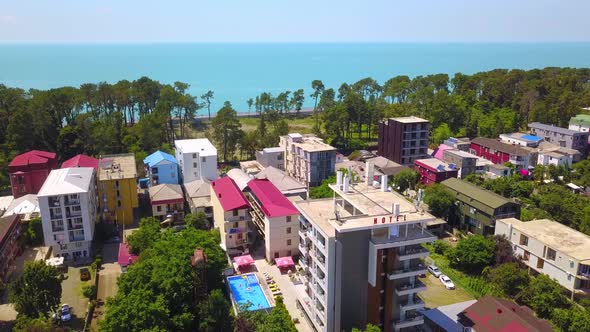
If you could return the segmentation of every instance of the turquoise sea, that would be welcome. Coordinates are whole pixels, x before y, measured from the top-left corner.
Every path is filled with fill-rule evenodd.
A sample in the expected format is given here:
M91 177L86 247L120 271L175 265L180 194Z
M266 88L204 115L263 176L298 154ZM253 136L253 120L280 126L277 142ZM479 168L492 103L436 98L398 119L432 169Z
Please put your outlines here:
M264 91L275 94L281 91L305 88L308 96L311 80L321 79L327 87L337 88L343 82L354 82L369 75L382 83L391 77L402 74L411 76L444 73L452 74L459 72L468 74L498 68L514 68L527 69L551 66L590 67L590 43L516 44L446 44L440 43L418 44L396 44L34 44L0 44L0 84L19 87L44 89L63 86L78 86L83 83L104 81L115 82L121 79L134 80L144 75L166 83L181 81L189 83L193 94L200 95L210 89L215 92L214 108L218 108L227 99L240 111L247 111L246 100ZM306 106L311 105L311 100L307 100Z

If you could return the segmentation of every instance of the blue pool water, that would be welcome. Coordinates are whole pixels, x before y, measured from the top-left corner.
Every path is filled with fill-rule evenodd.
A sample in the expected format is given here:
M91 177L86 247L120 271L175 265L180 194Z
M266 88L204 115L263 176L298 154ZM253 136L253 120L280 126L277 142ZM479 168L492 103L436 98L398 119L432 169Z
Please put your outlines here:
M239 308L244 305L249 305L247 309L249 311L267 309L271 307L265 296L256 276L253 274L247 274L243 275L233 276L227 278L233 298Z

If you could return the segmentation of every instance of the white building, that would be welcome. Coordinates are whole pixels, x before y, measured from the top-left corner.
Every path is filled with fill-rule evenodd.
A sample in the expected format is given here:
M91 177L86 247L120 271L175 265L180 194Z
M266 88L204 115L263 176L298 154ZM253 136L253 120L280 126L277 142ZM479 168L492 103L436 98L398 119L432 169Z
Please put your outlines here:
M175 156L181 170L183 182L188 182L204 178L210 181L217 179L217 150L208 139L202 138L204 139L195 139L177 140L174 142L175 146Z
M265 148L262 150L256 152L256 161L264 167L268 167L270 166L274 167L278 169L284 170L284 149L280 147L272 147L270 148Z
M542 138L537 136L521 133L515 132L517 133L501 134L499 136L500 140L504 143L526 147L537 147L542 140Z
M496 220L495 235L504 235L513 245L515 255L521 256L524 263L531 269L539 273L543 273L554 279L573 294L578 292L590 295L590 237L557 222L545 219L523 222L514 218Z
M560 166L566 166L570 167L573 162L573 156L563 153L558 152L560 151L539 151L538 156L537 164L545 166L551 165Z
M95 174L95 168L79 167L81 168L69 168L52 170L45 182L37 195L41 214L44 237L46 246L52 246L54 256L63 256L66 260L89 257L97 218L97 200Z
M27 221L33 218L38 218L40 215L39 203L38 200L37 195L31 194L27 194L11 201L7 208L2 216L10 216L16 214L21 216L21 221Z
M312 135L302 135L295 132L285 136L281 136L279 144L280 148L284 151L285 170L288 175L305 184L311 186L319 186L323 180L334 174L336 157L336 149L325 143L322 139Z

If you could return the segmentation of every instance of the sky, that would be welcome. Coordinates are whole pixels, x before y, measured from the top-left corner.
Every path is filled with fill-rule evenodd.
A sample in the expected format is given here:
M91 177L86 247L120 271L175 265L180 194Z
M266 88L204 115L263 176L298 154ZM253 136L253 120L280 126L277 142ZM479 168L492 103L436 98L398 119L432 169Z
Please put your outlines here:
M565 42L590 41L590 20L586 17L590 10L590 1L586 0L316 0L97 0L18 0L0 0L0 43L114 43L257 42Z

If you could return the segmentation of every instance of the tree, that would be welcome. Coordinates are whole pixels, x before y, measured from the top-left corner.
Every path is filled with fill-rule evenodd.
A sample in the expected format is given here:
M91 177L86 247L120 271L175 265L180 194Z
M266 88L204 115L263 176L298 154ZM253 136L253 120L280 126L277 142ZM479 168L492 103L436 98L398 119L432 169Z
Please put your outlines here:
M324 180L323 180L320 186L318 186L310 188L309 193L309 198L313 199L324 198L328 198L333 196L333 191L330 189L329 184L333 184L336 183L336 176L331 176Z
M367 324L367 325L364 331L357 328L353 328L352 331L353 332L381 332L381 330L379 327L372 324Z
M230 103L226 101L213 120L212 125L213 131L212 136L215 141L221 148L223 161L228 161L228 156L232 156L243 134L241 130L241 124L238 119L236 111L232 107Z
M256 330L258 331L273 332L296 332L297 330L281 298L278 298L276 302L275 306L268 315L265 315L263 320L258 322Z
M143 251L151 247L153 243L159 239L161 235L160 223L157 219L152 217L142 218L140 221L139 229L137 230L127 237L127 242L129 245L132 253L139 254Z
M451 264L459 268L464 271L474 274L479 274L484 267L491 265L494 259L494 255L495 245L494 241L487 238L481 235L473 235L461 240L449 258Z
M291 101L294 108L296 112L296 115L299 115L299 113L302 109L305 98L303 89L299 89L295 91L294 90Z
M420 178L420 174L412 169L404 169L394 176L392 181L395 189L399 192L403 192L409 189L414 189L417 184Z
M573 306L568 309L564 309L558 308L554 310L551 315L551 320L554 325L559 328L560 331L567 332L590 331L590 314L586 310Z
M199 310L200 321L199 330L205 332L223 332L232 330L231 309L229 302L225 298L220 289L214 289L209 295L208 300L202 304Z
M214 97L214 95L213 91L209 90L205 93L206 94L201 95L201 99L203 99L204 100L206 105L207 105L208 115L208 119L211 120L211 115L210 111L211 101Z
M72 331L68 326L59 327L55 326L52 322L50 318L46 318L40 317L36 318L32 318L24 316L20 316L22 317L17 317L16 323L12 331L17 332L59 332Z
M248 109L248 117L250 117L250 112L252 107L254 103L254 100L251 98L250 97L247 101Z
M437 127L434 131L433 134L433 139L432 137L433 144L437 145L441 144L445 140L452 136L453 134L451 130L448 125L449 124L443 123Z
M424 195L424 202L429 206L431 213L437 217L442 218L448 218L455 201L454 197L450 192L445 189L445 187L437 183L435 183L426 187Z
M495 242L495 265L498 266L503 264L508 263L516 262L516 258L515 258L511 242L503 235L495 235L493 238Z
M490 282L504 295L509 297L513 297L527 287L529 282L529 277L527 271L523 269L516 263L506 263L493 268L484 270L484 277Z
M193 227L197 229L205 230L209 228L209 223L207 219L207 217L205 213L201 211L197 211L199 212L186 214L184 220L186 225L189 226Z
M62 290L61 285L62 279L60 273L55 267L49 266L43 261L35 261L31 262L27 262L22 275L10 285L9 301L14 303L16 311L21 315L33 318L41 316L46 317L57 309L60 303Z
M311 84L312 90L313 88L313 92L310 96L315 99L314 100L314 116L315 120L314 131L316 134L320 132L319 118L317 110L318 102L318 100L325 88L324 83L320 80L313 80Z
M516 297L517 300L533 309L538 316L545 319L550 317L554 309L565 308L569 307L569 302L566 296L564 296L562 286L549 277L543 274L540 274L530 280L528 287L524 288Z

